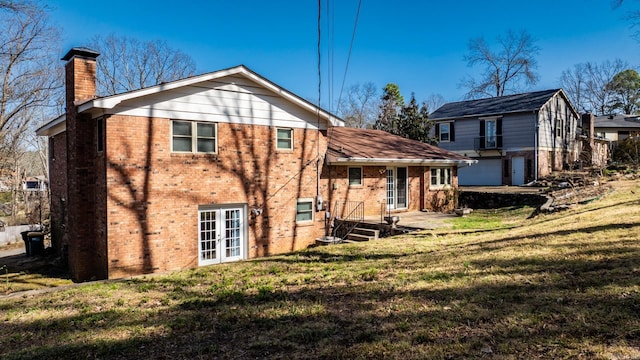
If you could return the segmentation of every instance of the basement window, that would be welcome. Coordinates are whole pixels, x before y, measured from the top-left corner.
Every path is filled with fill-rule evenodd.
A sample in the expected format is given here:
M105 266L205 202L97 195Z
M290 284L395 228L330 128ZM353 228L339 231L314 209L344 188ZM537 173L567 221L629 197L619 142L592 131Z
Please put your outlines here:
M296 223L309 223L313 222L313 206L314 198L302 198L297 200L296 217Z
M183 121L172 121L172 152L189 153L217 153L217 130L216 123Z

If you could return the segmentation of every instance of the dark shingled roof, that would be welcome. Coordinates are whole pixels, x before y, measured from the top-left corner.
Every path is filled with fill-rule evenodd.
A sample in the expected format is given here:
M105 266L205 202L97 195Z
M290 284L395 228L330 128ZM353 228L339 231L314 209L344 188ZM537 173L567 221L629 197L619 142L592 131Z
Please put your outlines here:
M619 114L611 117L609 116L601 116L595 117L594 122L594 128L621 128L640 129L640 115L627 115Z
M561 89L547 90L527 93L473 100L449 103L444 105L428 116L431 120L479 116L498 115L508 113L526 112L538 110Z
M327 154L331 163L339 159L379 159L403 161L423 161L427 162L431 160L444 161L467 162L471 159L450 151L418 141L405 138L379 130L362 129L343 127L330 127L327 136L329 140Z

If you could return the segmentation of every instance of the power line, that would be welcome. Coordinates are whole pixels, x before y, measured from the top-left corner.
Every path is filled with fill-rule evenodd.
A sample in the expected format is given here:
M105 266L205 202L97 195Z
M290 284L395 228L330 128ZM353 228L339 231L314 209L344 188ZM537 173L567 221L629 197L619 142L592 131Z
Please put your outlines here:
M337 104L336 113L339 113L339 108L341 104L341 100L348 70L349 64L356 33L357 26L359 18L360 9L361 9L362 0L359 0L358 6L351 38L347 60L344 73L340 91Z

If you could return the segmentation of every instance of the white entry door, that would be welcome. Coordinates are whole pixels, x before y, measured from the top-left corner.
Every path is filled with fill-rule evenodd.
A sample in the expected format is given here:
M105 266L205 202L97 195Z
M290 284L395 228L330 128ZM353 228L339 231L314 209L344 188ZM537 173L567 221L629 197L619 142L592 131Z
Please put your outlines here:
M513 157L511 161L512 163L512 185L523 185L525 181L525 175L524 170L525 164L524 157Z
M402 209L407 208L408 200L407 192L408 180L407 167L399 167L395 168L389 167L386 172L386 176L387 180L386 185L386 200L388 209Z
M203 209L199 210L199 244L198 249L199 261L199 265L207 265L243 259L245 255L246 242L244 225L245 221L245 216L244 207L232 207L226 208Z

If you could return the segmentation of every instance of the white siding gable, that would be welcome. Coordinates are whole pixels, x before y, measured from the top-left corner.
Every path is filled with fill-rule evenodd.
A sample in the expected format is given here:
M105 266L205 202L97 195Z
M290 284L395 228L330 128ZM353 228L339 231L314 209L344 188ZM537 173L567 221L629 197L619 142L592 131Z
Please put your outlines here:
M259 125L294 128L327 129L327 120L319 120L316 114L300 107L277 94L242 76L227 76L224 77L123 101L112 109L107 110L107 114L115 114L176 119Z

